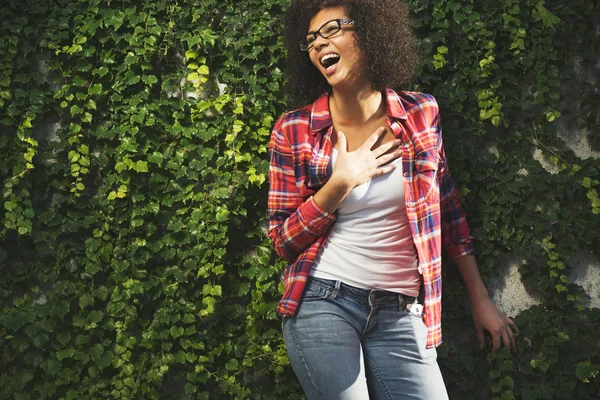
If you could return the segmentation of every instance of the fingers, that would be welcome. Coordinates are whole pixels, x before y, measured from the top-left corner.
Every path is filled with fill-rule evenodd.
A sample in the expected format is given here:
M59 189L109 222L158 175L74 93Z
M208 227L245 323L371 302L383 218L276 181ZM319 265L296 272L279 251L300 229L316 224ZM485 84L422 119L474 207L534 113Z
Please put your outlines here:
M376 158L381 156L381 155L385 154L395 147L397 147L401 144L401 140L396 139L388 142L380 146L373 150L373 152Z
M513 352L516 351L516 340L512 331L507 324L505 324L504 329L504 330L501 334L502 341L503 345L509 349Z
M496 353L500 348L501 344L501 335L499 332L495 332L497 333L492 334L492 353Z
M476 336L478 344L480 349L483 349L485 345L485 341L484 332L483 328L479 326L476 326L475 329Z
M519 331L518 327L515 322L504 313L499 311L490 301L487 302L477 303L473 309L473 316L476 334L480 349L485 346L484 331L488 331L491 336L492 345L491 352L495 353L499 351L501 346L503 346L515 353L517 344L516 335Z
M516 339L514 334L511 328L507 325L506 326L506 330L510 340L510 348L512 352L516 352Z
M509 326L515 331L518 333L520 333L520 331L518 327L514 321L509 317L506 317L506 321Z
M373 177L374 177L386 174L391 172L396 169L396 165L392 165L394 164L385 166L377 168L376 168L372 176Z
M502 322L501 327L496 330L495 333L489 332L492 333L492 338L493 344L492 353L496 353L499 349L501 344L512 352L516 352L516 338L513 329L517 332L519 332L517 326L507 315L503 313L501 314Z
M513 330L516 332L520 332L517 325L516 324L513 320L504 314L506 323L506 328L512 344L511 348L514 353L517 349L516 344L516 338L514 333Z
M391 153L381 156L376 160L378 166L384 165L389 162L400 157L402 153L401 149L397 149L397 150Z
M502 334L501 337L503 346L507 348L511 351L514 351L514 338L509 335L509 330L507 326L506 327L506 328Z

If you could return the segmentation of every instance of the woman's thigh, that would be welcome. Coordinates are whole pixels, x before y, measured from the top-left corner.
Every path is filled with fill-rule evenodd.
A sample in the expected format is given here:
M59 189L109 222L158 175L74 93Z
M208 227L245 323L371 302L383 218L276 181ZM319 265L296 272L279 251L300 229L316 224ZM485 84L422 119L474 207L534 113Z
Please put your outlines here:
M366 373L369 383L370 399L407 399L448 400L447 394L440 370L437 364L437 354L435 348L427 349L426 344L427 329L420 316L415 315L406 310L381 309L377 315L376 326L363 338L363 348L365 356Z
M362 400L369 399L359 332L355 315L344 303L343 299L328 299L332 292L312 284L306 290L305 296L295 317L283 319L283 335L289 358L308 400L319 399Z

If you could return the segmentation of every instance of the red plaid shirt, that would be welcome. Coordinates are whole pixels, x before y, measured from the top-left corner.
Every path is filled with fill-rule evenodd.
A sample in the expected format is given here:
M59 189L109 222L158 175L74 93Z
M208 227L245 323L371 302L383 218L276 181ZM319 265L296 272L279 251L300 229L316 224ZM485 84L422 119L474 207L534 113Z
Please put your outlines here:
M424 322L428 329L427 348L441 344L441 284L442 244L452 259L474 253L474 247L464 210L460 202L447 166L442 140L439 111L435 98L431 95L413 92L396 92L388 88L386 92L387 122L396 137L402 139L402 164L406 209L418 257L418 268L424 284ZM312 197L330 178L327 169L332 151L331 135L333 127L329 109L329 95L323 95L312 104L285 114L275 124L269 145L270 158L268 206L269 234L276 252L289 263L283 276L284 294L276 310L279 316L294 316L299 305L310 270L336 219L335 215L322 210Z

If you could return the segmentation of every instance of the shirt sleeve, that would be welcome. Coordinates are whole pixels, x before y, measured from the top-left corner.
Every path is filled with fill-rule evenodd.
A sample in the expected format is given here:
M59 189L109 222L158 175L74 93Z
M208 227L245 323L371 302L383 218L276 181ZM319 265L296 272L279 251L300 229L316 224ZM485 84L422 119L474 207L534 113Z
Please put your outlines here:
M443 143L439 112L435 120L435 126L437 126L438 138L439 161L438 172L440 192L440 201L442 244L451 259L455 259L464 256L474 254L475 250L474 243L474 239L470 232L466 217L466 213L462 205L448 166Z
M305 250L309 247L330 228L336 219L335 215L323 210L314 200L312 196L305 198L301 195L296 183L293 150L287 137L281 132L281 119L273 129L269 146L270 163L269 174L268 212L269 237L276 252L280 257L291 263Z

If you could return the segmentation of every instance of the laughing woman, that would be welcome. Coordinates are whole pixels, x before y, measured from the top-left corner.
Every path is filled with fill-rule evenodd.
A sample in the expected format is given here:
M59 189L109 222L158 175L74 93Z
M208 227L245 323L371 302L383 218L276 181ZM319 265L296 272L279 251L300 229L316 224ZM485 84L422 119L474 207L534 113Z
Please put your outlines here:
M492 335L494 352L502 345L514 348L514 322L499 311L489 298L475 263L473 241L445 159L437 101L430 95L399 90L409 81L417 59L406 8L400 0L333 0L329 1L293 0L287 17L288 85L290 104L307 105L283 115L273 129L270 144L269 236L277 253L289 263L284 275L284 295L276 310L283 319L284 339L293 368L308 399L448 399L436 358L436 348L441 342L441 261L442 245L459 269L471 298L476 334L482 347L485 329Z

